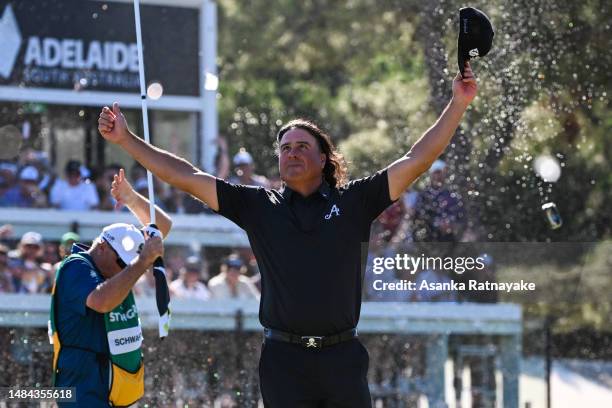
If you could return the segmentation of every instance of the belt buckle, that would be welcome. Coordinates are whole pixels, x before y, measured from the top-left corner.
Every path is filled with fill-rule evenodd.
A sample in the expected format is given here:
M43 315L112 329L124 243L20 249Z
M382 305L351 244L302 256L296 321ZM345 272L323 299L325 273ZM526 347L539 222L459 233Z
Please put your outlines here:
M323 338L322 336L303 336L301 337L302 345L306 348L313 348L318 349L322 348Z

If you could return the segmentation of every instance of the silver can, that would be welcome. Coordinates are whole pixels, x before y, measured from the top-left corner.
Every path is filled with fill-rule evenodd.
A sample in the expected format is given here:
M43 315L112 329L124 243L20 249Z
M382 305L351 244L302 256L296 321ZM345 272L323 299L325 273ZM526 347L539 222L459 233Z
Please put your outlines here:
M545 213L549 226L553 229L557 229L561 227L563 222L559 211L557 207L554 202L549 202L542 205L542 209Z

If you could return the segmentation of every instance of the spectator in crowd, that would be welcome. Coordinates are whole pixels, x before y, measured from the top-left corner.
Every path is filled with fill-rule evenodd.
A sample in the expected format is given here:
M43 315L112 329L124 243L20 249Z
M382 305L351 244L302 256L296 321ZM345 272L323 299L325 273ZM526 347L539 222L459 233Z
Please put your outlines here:
M246 266L237 254L232 254L224 259L221 265L221 273L209 280L209 289L213 299L259 299L259 293L257 289L250 279L245 276Z
M138 162L135 162L130 169L130 178L131 182L130 184L131 188L143 197L148 197L148 184L147 171L144 167L140 166ZM165 211L167 211L164 200L165 195L163 186L159 180L154 177L152 177L155 196L155 204ZM119 209L120 205L116 205L115 210Z
M10 161L2 161L0 164L0 176L4 178L10 185L15 181L18 169L18 165Z
M99 198L94 184L89 181L83 179L81 171L81 163L76 160L71 160L66 164L65 171L66 179L60 179L56 181L51 190L50 197L51 204L57 208L65 210L79 210L84 211L93 209L97 207L99 203Z
M133 185L136 186L139 180L147 180L147 172L145 168L141 166L138 162L134 162L130 170L130 178L131 180Z
M230 168L230 163L228 151L228 146L226 138L222 136L220 136L212 142L217 145L217 153L215 159L215 174L218 178L225 179L229 178Z
M60 244L58 250L59 259L53 266L52 271L51 282L53 282L55 274L61 263L65 258L71 254L72 246L80 241L80 237L77 233L69 231L63 234L60 240Z
M112 211L115 209L116 203L109 191L115 174L118 174L122 166L116 163L112 163L97 171L98 173L95 178L95 184L99 199L99 209L105 211Z
M42 253L40 260L41 264L45 264L53 265L61 260L59 252L59 246L57 242L53 242L49 241L44 243Z
M394 237L399 228L406 213L404 201L403 199L400 199L384 210L380 215L377 220L380 224L383 230L382 232L387 240L389 240Z
M6 179L1 173L0 175L0 206L3 206L3 203L5 199L5 195L8 190L14 185Z
M261 275L257 261L253 252L252 248L250 246L248 247L237 248L235 251L244 262L246 266L246 272L244 275L254 284L260 294L261 290Z
M0 243L0 293L11 293L15 291L11 272L9 271L8 262L8 255L9 249L4 245Z
M458 194L449 190L445 184L446 180L446 165L444 161L440 160L436 160L431 166L429 170L430 184L417 198L415 203L414 238L415 241L433 242L453 242L458 240L461 226L464 220L463 204Z
M59 251L60 260L62 260L66 257L70 255L73 244L80 242L80 236L74 232L70 231L63 234L60 240L60 245L58 249Z
M258 175L254 173L254 164L252 156L247 152L245 148L240 148L239 152L233 157L234 172L235 174L230 177L229 182L236 184L259 186L262 187L269 188L270 184L268 180L264 176Z
M164 260L165 264L166 273L168 281L171 282L178 278L180 274L180 271L185 267L185 262L188 257L189 248L176 246L177 247L169 247L167 252L165 252Z
M156 294L156 288L154 275L151 271L147 271L140 277L134 286L133 290L136 296L150 297L154 297Z
M148 182L146 177L144 178L138 178L138 179L134 181L133 187L135 191L144 196L148 196Z
M216 398L214 406L220 408L236 408L239 406L238 405L234 398L232 394L228 393L223 393L218 397Z
M47 197L50 189L55 180L54 170L51 167L49 157L47 152L33 149L34 148L26 148L20 153L19 162L21 168L28 166L34 166L37 170L39 174L38 187Z
M0 225L0 239L6 238L12 236L13 232L13 229L11 224L3 224L5 225Z
M269 178L270 187L271 189L280 190L282 187L282 181L280 177L280 175L275 175Z
M60 264L59 245L55 242L44 242L39 261L39 265L41 269L45 274L43 282L40 286L39 292L44 293L51 293L56 270L55 266Z
M191 196L179 190L174 187L170 187L166 196L163 201L164 207L168 212L180 214L198 214L204 212L211 211L200 201L195 199Z
M19 172L18 183L12 187L8 189L0 199L0 206L5 207L34 208L40 208L47 207L47 200L45 194L38 188L39 172L34 166L26 166Z
M171 186L167 191L163 201L164 205L168 212L179 214L186 214L185 201L185 197L183 193L179 190Z
M155 204L159 207L165 211L167 211L163 198L164 194L164 190L161 184L157 179L153 178L153 182L155 197ZM141 177L135 180L133 184L133 189L139 194L144 197L148 197L149 194L148 189L148 181L145 172L145 177Z
M23 234L16 250L9 253L9 269L12 275L15 292L20 293L37 293L46 290L45 282L49 272L42 269L39 263L39 258L42 254L43 240L41 234L31 231Z
M210 293L205 284L200 281L202 272L202 264L200 259L194 255L187 258L184 266L180 271L180 277L174 281L168 286L173 295L180 299L189 299L208 300L210 297Z

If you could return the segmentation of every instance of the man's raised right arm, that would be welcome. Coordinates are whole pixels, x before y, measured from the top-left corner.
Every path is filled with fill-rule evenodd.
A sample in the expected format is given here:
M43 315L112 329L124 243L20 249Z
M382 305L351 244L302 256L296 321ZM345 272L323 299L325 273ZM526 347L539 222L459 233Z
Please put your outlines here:
M142 165L163 181L188 193L204 202L215 211L219 210L215 177L202 171L187 161L168 152L147 143L142 139L133 134L129 129L124 116L121 112L118 103L114 102L112 109L105 107L101 111L98 121L98 129L100 133L107 141L117 144Z

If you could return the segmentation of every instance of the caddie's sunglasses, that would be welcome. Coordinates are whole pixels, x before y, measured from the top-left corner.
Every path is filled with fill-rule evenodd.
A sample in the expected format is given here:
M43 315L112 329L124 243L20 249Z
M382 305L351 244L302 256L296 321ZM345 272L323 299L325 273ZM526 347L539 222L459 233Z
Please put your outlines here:
M104 241L116 256L116 262L121 269L123 269L127 266L126 264L121 258L117 252L107 240L103 238Z

